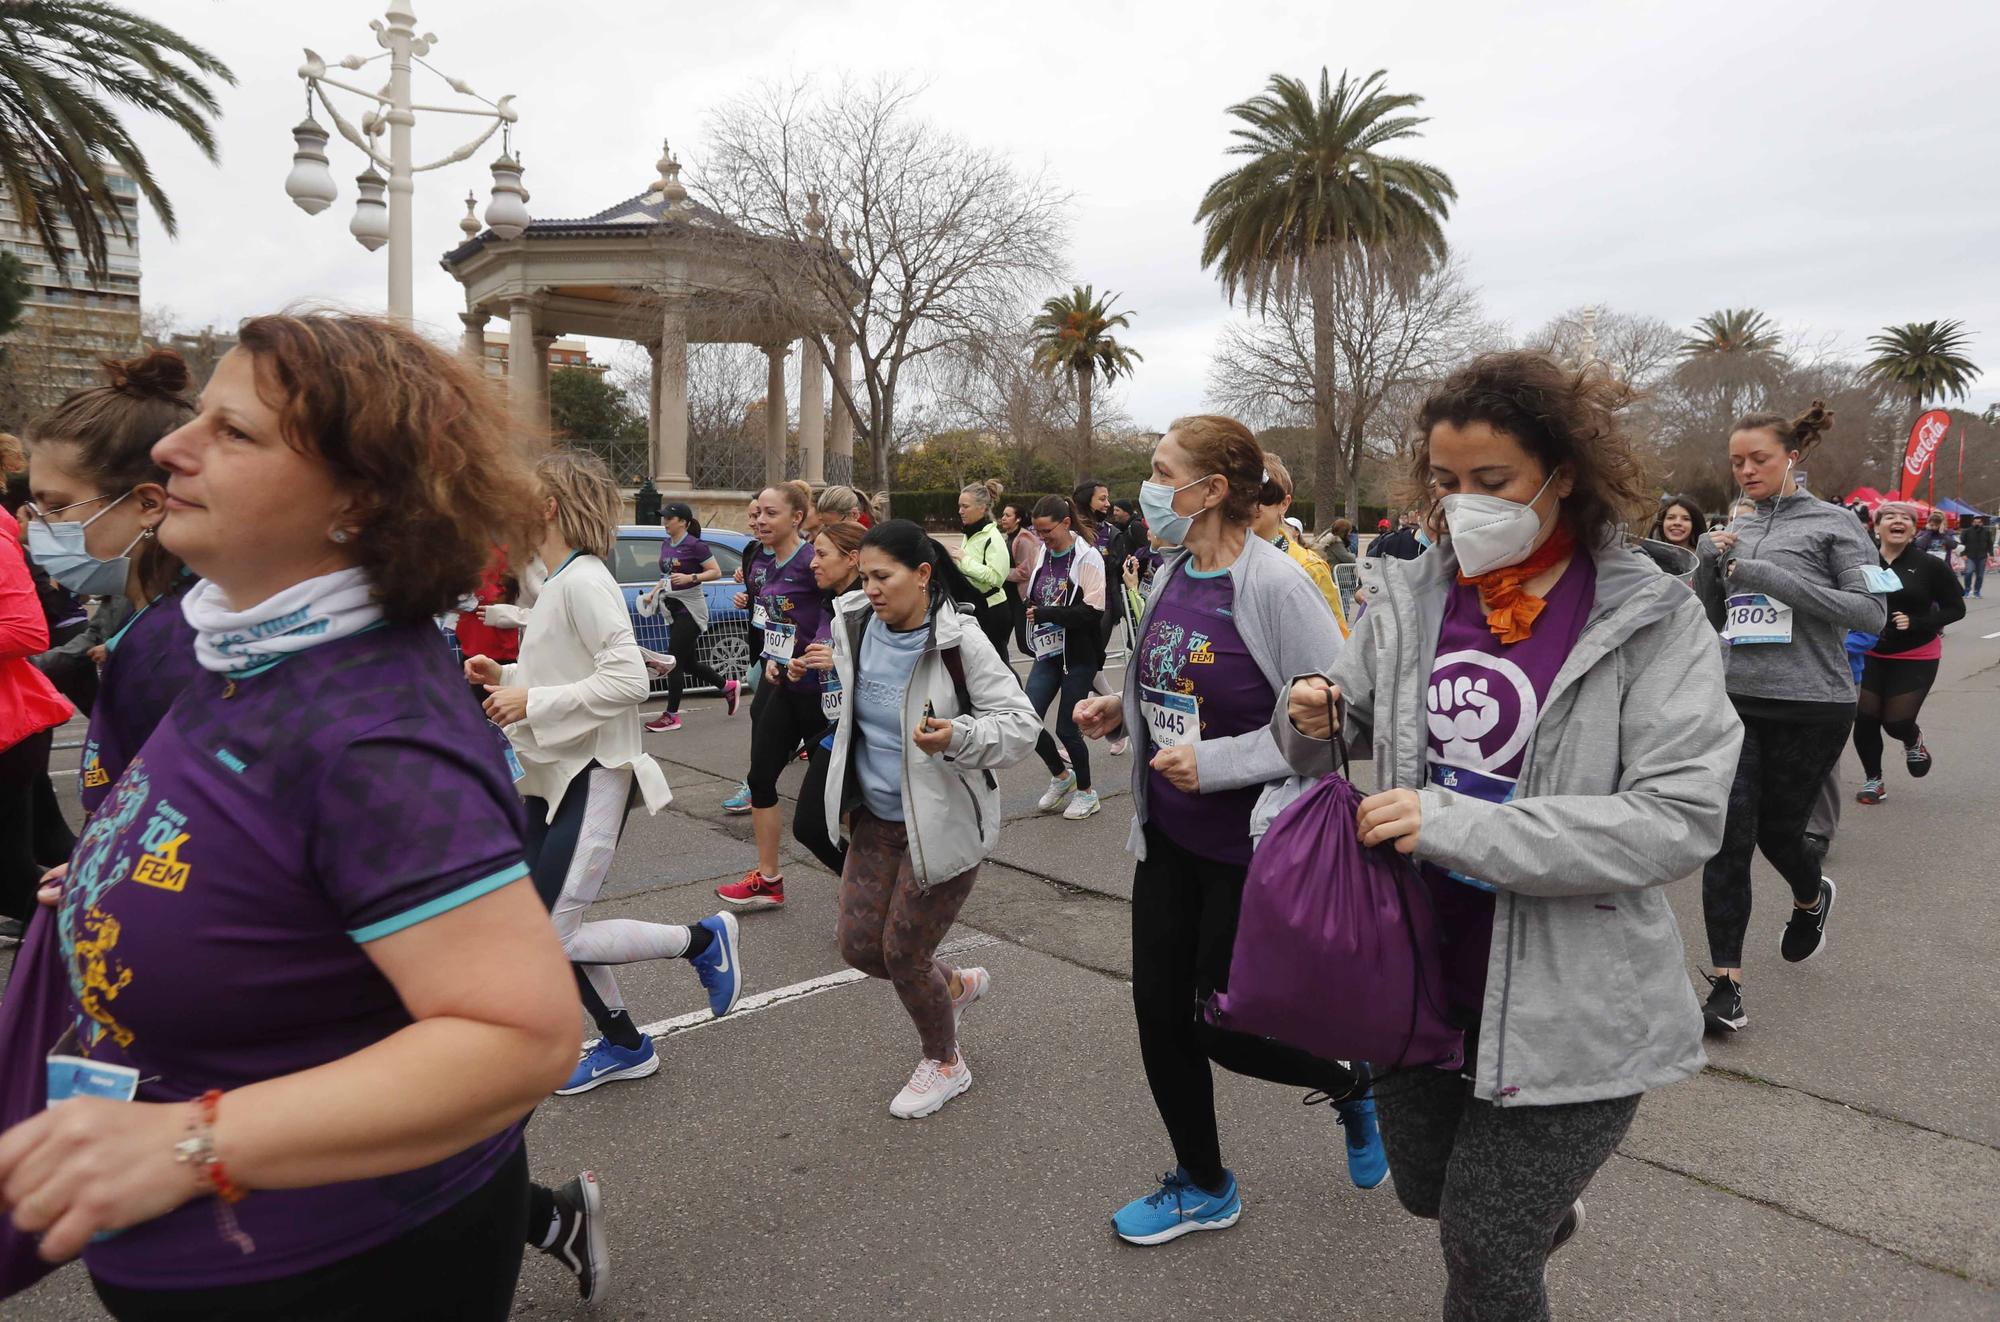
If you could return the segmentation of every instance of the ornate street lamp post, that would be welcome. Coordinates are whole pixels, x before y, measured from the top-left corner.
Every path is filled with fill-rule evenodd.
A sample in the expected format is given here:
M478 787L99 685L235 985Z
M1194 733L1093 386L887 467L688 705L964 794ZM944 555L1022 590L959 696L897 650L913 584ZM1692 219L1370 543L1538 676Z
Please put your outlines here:
M388 308L391 315L406 322L412 317L413 225L411 208L414 174L465 161L497 132L503 133L502 155L491 164L494 181L485 224L499 239L518 239L529 222L521 165L511 152L511 126L519 119L510 95L488 102L464 80L443 74L423 60L439 39L432 33L418 34L409 0L390 0L385 20L370 21L383 53L366 58L350 54L337 67L354 71L387 57L390 71L388 82L374 92L329 76L327 62L309 48L298 71L307 89L307 116L293 131L297 148L285 191L304 212L317 215L338 196L325 150L330 136L311 114L315 96L341 135L364 152L370 164L356 180L360 195L349 232L369 251L388 246ZM413 164L411 132L417 112L474 116L491 121L480 136L437 161ZM418 105L412 101L411 78L413 62L437 74L454 92L481 105ZM326 95L331 86L373 102L357 126L347 120ZM388 137L388 153L381 151L384 132Z

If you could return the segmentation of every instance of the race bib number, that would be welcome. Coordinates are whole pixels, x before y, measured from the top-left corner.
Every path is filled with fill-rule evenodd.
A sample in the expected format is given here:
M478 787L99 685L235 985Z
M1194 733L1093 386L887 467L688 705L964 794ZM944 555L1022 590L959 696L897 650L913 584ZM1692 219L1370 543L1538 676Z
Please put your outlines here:
M1933 544L1926 552L1933 557L1949 563L1950 556L1946 546Z
M761 630L765 628L767 620L765 608L762 602L758 600L753 603L751 615L751 628Z
M1065 650L1065 631L1062 626L1050 624L1036 625L1030 637L1031 652L1036 659L1062 655Z
M94 1061L75 1053L78 1049L77 1029L73 1026L65 1030L45 1059L47 1105L51 1106L75 1096L99 1097L121 1102L130 1101L136 1094L139 1078L138 1070L126 1066Z
M827 720L837 722L841 717L844 706L844 691L836 672L830 670L825 673L822 684L821 699L822 713Z
M764 659L786 664L792 659L796 643L796 625L772 622L763 625Z
M1878 566L1864 568L1864 575L1866 590L1872 593L1892 593L1900 589L1900 581L1895 573L1888 567Z
M1793 613L1790 607L1763 594L1738 594L1728 597L1722 638L1733 646L1760 644L1790 643L1793 639Z
M1141 709L1154 747L1165 748L1198 744L1200 740L1200 724L1197 698L1191 694L1141 687Z

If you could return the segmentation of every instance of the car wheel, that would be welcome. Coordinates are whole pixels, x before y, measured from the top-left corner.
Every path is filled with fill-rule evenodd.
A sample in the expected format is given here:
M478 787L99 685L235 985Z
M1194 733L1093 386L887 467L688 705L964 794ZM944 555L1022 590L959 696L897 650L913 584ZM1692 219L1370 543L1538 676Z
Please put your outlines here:
M698 653L703 661L726 680L732 679L741 680L748 674L751 659L746 625L739 622L719 626L703 633L698 644Z

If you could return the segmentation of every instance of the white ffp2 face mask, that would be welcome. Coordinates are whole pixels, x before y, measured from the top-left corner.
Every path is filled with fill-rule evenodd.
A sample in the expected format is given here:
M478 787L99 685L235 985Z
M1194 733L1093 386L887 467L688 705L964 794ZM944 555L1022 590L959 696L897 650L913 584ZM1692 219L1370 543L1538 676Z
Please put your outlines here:
M1521 503L1490 495L1453 493L1444 497L1441 503L1460 571L1470 578L1519 563L1531 554L1544 522L1533 506L1553 481L1553 472L1529 503Z

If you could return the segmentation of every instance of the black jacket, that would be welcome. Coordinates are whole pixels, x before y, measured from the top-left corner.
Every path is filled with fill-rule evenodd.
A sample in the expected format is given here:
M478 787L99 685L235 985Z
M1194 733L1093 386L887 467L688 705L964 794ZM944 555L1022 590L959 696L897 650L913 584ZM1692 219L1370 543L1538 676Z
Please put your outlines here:
M1378 537L1370 549L1370 555L1375 558L1391 557L1406 560L1418 559L1425 549L1413 529L1400 527L1389 533Z
M1962 548L1969 559L1985 560L1992 555L1995 543L1994 529L1990 526L1973 526L1965 529L1962 534L1961 541Z
M1962 619L1966 613L1960 581L1944 560L1910 546L1891 564L1884 561L1903 585L1887 597L1887 609L1891 617L1900 612L1908 616L1911 627L1906 630L1895 629L1892 621L1871 651L1884 655L1894 655L1917 649L1935 639L1944 628Z

